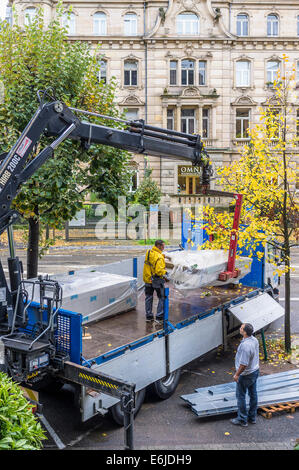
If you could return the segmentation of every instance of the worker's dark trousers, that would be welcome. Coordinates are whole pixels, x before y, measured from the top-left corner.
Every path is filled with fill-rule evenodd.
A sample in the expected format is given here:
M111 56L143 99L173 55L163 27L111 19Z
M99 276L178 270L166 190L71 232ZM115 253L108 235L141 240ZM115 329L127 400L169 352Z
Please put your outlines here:
M154 290L155 292L156 290L159 301L158 302L156 318L158 320L163 320L164 306L164 286L161 288L153 288L151 283L146 283L145 286L145 302L146 318L148 319L152 319L153 317L152 308L153 304L153 300Z
M247 375L240 375L236 387L236 394L238 409L238 419L243 422L247 423L247 420L255 421L257 412L257 408L258 400L256 388L257 379L259 374L259 370L257 370L252 373ZM248 414L246 407L246 394L247 390L249 395L250 400Z

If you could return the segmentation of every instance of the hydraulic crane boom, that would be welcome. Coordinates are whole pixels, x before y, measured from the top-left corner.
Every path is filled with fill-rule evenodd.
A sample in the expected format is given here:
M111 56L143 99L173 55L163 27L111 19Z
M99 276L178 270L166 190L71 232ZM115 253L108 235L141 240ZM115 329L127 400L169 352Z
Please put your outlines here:
M22 185L53 155L56 148L66 139L73 139L81 141L82 145L87 149L92 144L100 144L114 147L136 153L145 153L153 156L190 161L202 168L201 181L203 189L208 188L211 172L211 167L208 156L204 150L200 136L188 134L146 125L143 120L135 121L124 121L120 119L101 116L106 121L110 119L123 122L121 128L115 128L83 121L77 117L77 113L100 116L97 114L72 108L43 92L43 99L38 92L40 105L36 112L11 150L6 154L1 154L2 163L0 169L0 234L17 219L18 213L10 207L12 202L20 190ZM0 264L0 328L4 324L4 330L9 329L8 313L14 312L14 318L22 319L18 324L22 326L24 322L24 303L21 295L16 294L21 281L21 265L17 257L12 254L8 261L10 281L10 289L8 287L1 263ZM43 134L55 139L28 163L27 161L30 155L36 148ZM49 102L44 102L45 95L50 98Z
M14 146L4 159L0 168L0 234L10 225L17 216L16 212L10 210L11 203L24 183L52 156L57 146L67 138L81 141L87 148L92 144L100 144L114 147L136 153L143 153L164 158L187 160L202 167L202 185L208 186L211 169L208 157L204 150L200 136L191 135L151 126L145 125L144 121L134 121L126 123L126 129L119 129L82 121L75 115L72 109L67 107L64 103L55 100L45 104L42 104L33 117ZM40 152L31 162L26 165L26 161L36 146L43 134L57 137L54 141Z

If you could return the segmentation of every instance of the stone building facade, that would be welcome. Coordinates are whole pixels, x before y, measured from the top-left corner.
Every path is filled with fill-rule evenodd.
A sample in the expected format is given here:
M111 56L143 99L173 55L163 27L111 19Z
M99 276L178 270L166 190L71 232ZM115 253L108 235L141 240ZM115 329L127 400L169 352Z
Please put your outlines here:
M120 0L73 0L64 2L66 9L72 5L72 13L65 21L69 28L69 41L86 40L95 47L100 41L102 54L101 79L106 80L115 77L118 84L117 98L120 109L126 110L129 119L142 118L149 124L202 135L214 167L227 163L238 157L238 150L248 139L246 129L259 121L260 108L273 93L271 85L279 68L283 74L283 53L289 57L289 63L295 63L299 82L299 0L248 0L244 3L240 0L156 0L124 2ZM134 185L141 181L147 163L153 170L152 176L159 184L166 199L185 194L191 195L197 192L198 182L197 170L184 162L135 155L132 159L132 166L136 172ZM37 5L42 5L47 19L53 18L57 2L52 0L36 1L14 0L21 22L30 21ZM299 100L295 95L292 108L294 121L299 114Z

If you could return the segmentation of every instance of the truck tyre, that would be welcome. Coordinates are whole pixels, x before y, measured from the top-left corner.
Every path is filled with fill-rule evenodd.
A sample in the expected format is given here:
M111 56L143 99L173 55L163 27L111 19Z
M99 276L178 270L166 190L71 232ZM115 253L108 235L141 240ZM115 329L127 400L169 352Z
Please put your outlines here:
M160 399L168 399L175 391L179 382L180 377L181 369L177 369L163 378L159 380L148 386L148 390L149 394Z
M123 412L121 409L121 404L120 402L115 405L109 409L109 413L112 418L117 425L123 426L124 422L124 417ZM146 389L145 388L135 393L136 394L135 399L135 405L134 418L138 413L143 403L145 396Z

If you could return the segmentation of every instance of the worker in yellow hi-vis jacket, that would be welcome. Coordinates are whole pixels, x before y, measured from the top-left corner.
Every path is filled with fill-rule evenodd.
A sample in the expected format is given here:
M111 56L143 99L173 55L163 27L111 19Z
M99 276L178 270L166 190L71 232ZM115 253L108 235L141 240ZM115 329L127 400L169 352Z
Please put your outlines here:
M154 317L152 311L154 290L156 291L159 299L157 308L156 321L159 323L163 321L164 305L164 283L168 280L166 276L165 261L165 255L162 253L165 247L163 240L156 240L155 245L153 248L147 251L144 264L143 275L143 280L145 284L145 301L146 321L150 322L154 320Z

